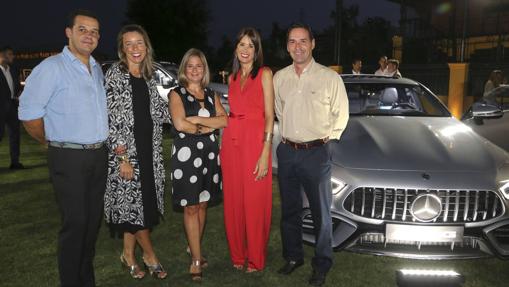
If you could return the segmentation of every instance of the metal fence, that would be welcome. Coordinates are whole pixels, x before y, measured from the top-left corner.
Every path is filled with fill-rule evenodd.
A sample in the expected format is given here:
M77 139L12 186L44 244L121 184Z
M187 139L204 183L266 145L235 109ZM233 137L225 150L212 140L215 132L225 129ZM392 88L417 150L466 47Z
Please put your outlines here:
M434 93L437 95L448 95L449 89L449 68L447 64L430 64L408 65L402 64L399 69L403 77L412 79L421 83L430 89Z
M469 71L467 89L467 96L473 96L475 100L482 97L484 89L484 86L490 75L493 70L501 70L504 76L508 79L509 77L509 63L469 63Z
M415 80L423 84L437 95L446 96L449 94L449 83L450 71L447 63L438 64L415 64L407 65L403 63L399 69L403 77ZM465 96L473 96L475 101L483 96L484 86L489 77L491 72L496 69L501 70L506 80L506 84L509 84L509 63L469 63L468 72L467 84L465 88L466 92ZM363 65L362 69L363 73L374 73L378 66L369 64L371 65ZM343 73L350 73L351 69L350 65L345 65L343 68Z
M428 87L431 91L437 95L445 96L448 95L449 75L449 68L447 64L427 64L409 65L401 64L399 70L404 78L408 78L419 82ZM362 73L369 74L374 73L378 69L378 65L362 65ZM347 74L351 73L351 66L346 64L343 68L343 73Z

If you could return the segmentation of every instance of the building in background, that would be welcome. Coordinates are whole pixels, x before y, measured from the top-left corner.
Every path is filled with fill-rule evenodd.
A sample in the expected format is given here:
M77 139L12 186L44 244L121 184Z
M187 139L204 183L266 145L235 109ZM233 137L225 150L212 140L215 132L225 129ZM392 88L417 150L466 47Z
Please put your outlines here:
M509 0L430 0L426 1L416 0L388 0L400 4L400 31L402 55L402 61L409 63L463 62L493 62L498 63L509 62Z

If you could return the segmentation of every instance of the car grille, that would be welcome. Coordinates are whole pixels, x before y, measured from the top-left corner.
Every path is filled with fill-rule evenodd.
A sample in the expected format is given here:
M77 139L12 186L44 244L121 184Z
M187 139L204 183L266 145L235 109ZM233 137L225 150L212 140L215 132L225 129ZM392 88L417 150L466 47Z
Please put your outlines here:
M441 198L442 210L439 216L432 222L442 222L463 223L485 221L500 216L504 211L502 202L494 191L476 190L429 190L407 189L381 188L362 187L356 189L350 193L344 202L344 208L348 211L361 217L379 219L400 222L412 222L417 221L410 212L410 208L412 203L418 195L425 194L433 194Z

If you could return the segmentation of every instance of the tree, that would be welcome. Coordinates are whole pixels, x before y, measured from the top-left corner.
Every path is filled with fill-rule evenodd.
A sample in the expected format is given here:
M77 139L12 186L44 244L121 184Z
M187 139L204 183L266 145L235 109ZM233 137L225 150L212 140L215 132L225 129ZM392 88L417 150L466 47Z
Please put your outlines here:
M148 1L140 0L129 0L126 14L129 20L144 27L149 35L157 58L161 60L169 60L179 63L183 55L189 48L193 47L208 51L207 42L207 30L209 18L209 13L204 0L152 0Z
M391 58L392 46L392 37L394 34L396 29L391 24L391 22L380 17L376 17L372 18L369 18L364 21L359 28L359 43L358 48L361 56L365 63L372 63L376 66L380 56L385 55Z
M226 71L227 73L231 72L232 62L233 53L234 49L232 41L224 34L222 38L221 46L212 52L211 52L208 60L211 71L212 78L216 81L221 82L227 79L227 75L225 73L224 78L219 73Z
M277 22L272 22L272 28L271 33L268 38L266 38L262 41L263 45L264 53L264 61L266 65L276 68L281 68L291 63L291 60L286 49L286 36L287 28L281 28Z
M341 62L345 72L349 72L351 63L354 58L360 58L368 69L375 67L378 60L381 55L391 56L392 48L392 37L395 33L395 29L390 22L380 17L366 18L359 26L357 19L359 15L359 9L358 5L354 5L342 9L342 32L340 41L341 47ZM333 54L335 27L333 26L324 29L321 33L317 35L317 48L315 48L318 61L326 65L334 63ZM331 13L331 19L336 19L336 10ZM367 73L372 71L362 69Z

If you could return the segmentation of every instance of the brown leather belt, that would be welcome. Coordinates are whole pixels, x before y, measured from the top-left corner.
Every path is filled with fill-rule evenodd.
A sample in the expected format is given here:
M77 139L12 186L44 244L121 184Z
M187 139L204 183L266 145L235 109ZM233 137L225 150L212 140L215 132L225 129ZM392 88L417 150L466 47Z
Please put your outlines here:
M282 142L289 145L295 149L309 149L315 147L321 146L328 142L329 138L327 136L326 138L314 140L313 141L303 142L299 143L293 142L285 138L282 138Z

